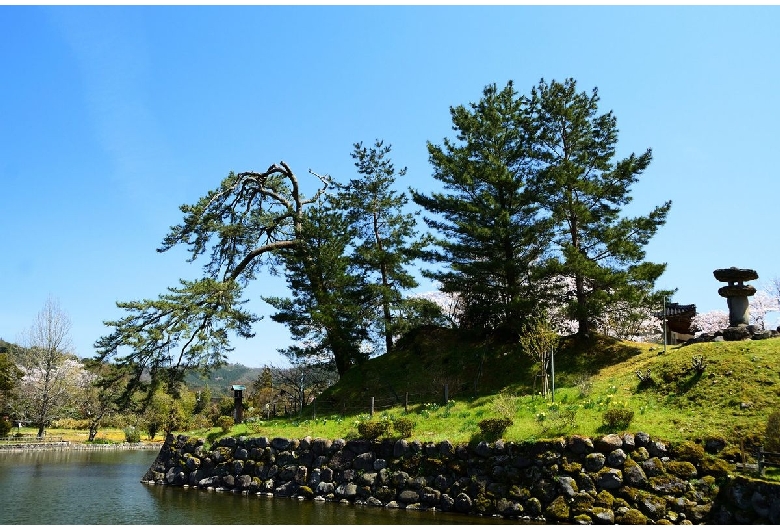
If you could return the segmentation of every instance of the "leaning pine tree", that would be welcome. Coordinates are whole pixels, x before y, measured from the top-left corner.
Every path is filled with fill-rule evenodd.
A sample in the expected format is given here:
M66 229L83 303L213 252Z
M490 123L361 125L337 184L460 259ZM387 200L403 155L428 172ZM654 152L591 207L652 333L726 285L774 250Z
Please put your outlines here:
M121 319L105 322L113 331L96 341L97 359L112 362L131 373L125 396L129 396L137 389L144 387L149 398L161 383L173 391L183 379L186 372L193 369L209 370L226 362L226 352L231 351L230 334L248 338L253 336L252 326L259 318L245 308L244 290L267 264L280 264L280 252L301 246L305 242L304 225L305 210L330 186L330 179L321 176L322 185L312 197L306 198L301 192L298 178L285 163L273 164L264 172L230 173L216 189L210 191L194 204L181 206L184 221L170 229L158 251L164 252L178 245L188 248L191 262L208 255L203 267L204 276L195 280L180 280L180 284L157 298L117 303L126 313ZM351 355L336 349L334 355ZM151 385L145 383L147 373L151 378Z

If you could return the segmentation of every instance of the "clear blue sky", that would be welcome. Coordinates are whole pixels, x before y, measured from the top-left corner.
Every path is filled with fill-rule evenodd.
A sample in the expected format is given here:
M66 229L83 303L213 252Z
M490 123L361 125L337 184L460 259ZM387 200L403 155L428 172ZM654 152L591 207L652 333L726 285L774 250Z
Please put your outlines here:
M393 145L393 162L409 171L403 187L437 190L425 145L453 135L448 107L478 100L485 85L512 81L525 94L540 80L575 78L581 91L598 87L603 111L613 110L618 120L620 157L652 147L654 160L634 190L631 214L643 214L670 198L674 203L667 222L648 247L648 259L669 264L657 287L679 289L672 301L696 304L700 312L727 308L712 270L733 266L758 270L757 287L780 274L778 152L780 141L780 7L398 6L82 7L0 6L0 249L0 338L14 342L52 295L70 316L75 353L90 358L95 340L110 331L102 322L122 316L114 302L155 297L180 279L200 277L200 264L187 264L184 252L155 253L168 228L182 220L178 205L194 202L231 171L260 170L283 160L306 182L308 169L342 179L353 178L352 143L380 138ZM276 350L290 343L285 327L270 321L271 308L258 300L251 307L264 318L253 340L236 342L230 360L252 366L284 363ZM283 278L263 276L248 294L284 294Z

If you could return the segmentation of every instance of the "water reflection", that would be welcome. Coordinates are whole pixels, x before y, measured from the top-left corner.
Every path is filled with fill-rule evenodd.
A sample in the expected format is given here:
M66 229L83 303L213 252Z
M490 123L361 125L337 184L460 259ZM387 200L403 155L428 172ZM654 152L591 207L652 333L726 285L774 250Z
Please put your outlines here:
M0 524L34 524L145 525L149 524L250 525L376 524L381 525L418 524L517 524L517 521L494 518L481 518L441 512L421 512L267 497L142 484L140 479L156 457L156 451L35 451L26 453L0 453Z

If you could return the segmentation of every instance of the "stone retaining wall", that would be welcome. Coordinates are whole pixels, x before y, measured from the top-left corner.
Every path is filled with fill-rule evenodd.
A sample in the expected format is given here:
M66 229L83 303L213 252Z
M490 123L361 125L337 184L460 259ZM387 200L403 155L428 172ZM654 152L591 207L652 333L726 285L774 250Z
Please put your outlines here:
M672 446L642 433L587 438L579 436L529 443L502 442L455 445L449 442L383 441L225 437L207 451L201 439L170 435L142 481L152 484L222 490L247 495L269 495L413 510L437 510L553 523L638 524L721 524L780 523L780 484L732 477L734 465L718 457L722 444L697 444L688 442Z

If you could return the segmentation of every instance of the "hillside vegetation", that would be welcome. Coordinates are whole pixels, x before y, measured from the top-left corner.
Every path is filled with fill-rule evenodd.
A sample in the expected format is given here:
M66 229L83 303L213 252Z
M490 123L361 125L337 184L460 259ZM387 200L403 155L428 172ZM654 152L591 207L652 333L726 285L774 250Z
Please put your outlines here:
M357 426L368 421L410 419L414 425L411 438L427 441L472 441L484 437L478 422L490 418L509 417L513 422L501 436L507 440L525 440L571 434L597 435L604 432L643 431L671 442L720 438L737 447L743 444L752 447L761 443L769 414L780 408L780 374L775 360L780 352L780 338L757 341L703 343L668 347L657 344L624 342L599 335L586 344L564 340L555 355L555 395L540 396L531 361L513 346L480 341L452 330L426 329L407 339L398 351L368 361L352 369L295 418L263 421L261 417L235 427L232 434L360 438ZM613 408L634 413L628 424L606 422L604 413ZM374 417L369 416L371 397L375 404ZM449 402L444 403L444 385L448 391ZM389 428L383 436L399 436Z

